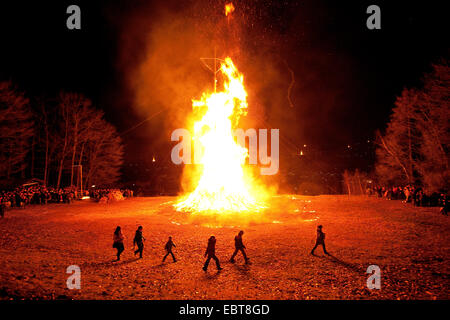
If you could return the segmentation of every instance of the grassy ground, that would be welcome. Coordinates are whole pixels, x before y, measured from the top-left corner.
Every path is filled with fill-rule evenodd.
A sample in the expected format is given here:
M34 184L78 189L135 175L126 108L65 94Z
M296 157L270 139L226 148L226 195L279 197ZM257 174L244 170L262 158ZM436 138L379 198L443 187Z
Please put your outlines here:
M330 196L307 197L293 196L281 196L273 199L271 208L243 227L237 219L221 227L214 226L214 222L198 219L190 220L188 215L175 212L170 205L174 198L136 198L109 204L101 204L85 201L67 205L36 206L8 211L5 218L0 221L0 299L20 298L31 299L71 298L76 299L449 299L450 271L448 267L450 219L438 214L438 208L416 208L401 202L362 197ZM201 270L207 239L212 233L217 239L217 254L224 269L217 273L213 262L206 274ZM245 231L244 240L252 265L244 265L242 257L238 256L236 264L227 262L233 250L233 237L242 227ZM117 225L121 225L126 238L122 262L113 262L112 233ZM143 225L146 238L144 258L137 261L132 252L132 238L137 225ZM315 230L318 223L323 225L330 256L324 256L320 247L316 256L309 255L315 239ZM77 264L81 269L81 290L67 290L66 285L66 267ZM381 269L381 290L369 290L366 285L368 265L377 264ZM163 246L170 234L177 246L173 251L180 261L173 263L170 257L162 264Z

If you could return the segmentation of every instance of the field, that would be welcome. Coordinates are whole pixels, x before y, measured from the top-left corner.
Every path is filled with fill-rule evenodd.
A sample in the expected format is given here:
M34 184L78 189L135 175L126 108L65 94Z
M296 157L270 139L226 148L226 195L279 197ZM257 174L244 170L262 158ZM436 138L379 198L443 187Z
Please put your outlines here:
M219 222L201 218L191 219L189 215L176 212L171 208L175 197L135 198L108 204L100 204L85 200L70 205L56 204L8 210L4 219L0 219L0 299L436 299L449 299L450 273L448 259L450 252L450 218L438 214L438 208L417 208L405 203L365 197L325 196L310 197L285 195L273 198L267 212L254 214L250 220L235 218ZM207 240L211 234L217 237L217 254L224 269L218 273L212 260L207 274L202 271ZM245 265L242 256L238 255L235 265L228 262L234 248L234 237L241 228L245 231L244 240L252 265ZM146 239L143 259L136 259L132 251L132 238L138 225L143 225ZM121 226L125 236L125 249L120 262L114 262L116 250L112 248L112 233L117 225ZM77 264L81 269L81 290L69 290L66 286L66 267ZM309 255L315 240L315 231L318 224L323 224L329 256L323 255L322 248L318 248L315 256ZM365 283L369 276L366 272L368 265L378 265L381 270L381 289L369 290ZM173 250L179 261L174 264L170 257L162 264L165 242L170 234L177 247Z

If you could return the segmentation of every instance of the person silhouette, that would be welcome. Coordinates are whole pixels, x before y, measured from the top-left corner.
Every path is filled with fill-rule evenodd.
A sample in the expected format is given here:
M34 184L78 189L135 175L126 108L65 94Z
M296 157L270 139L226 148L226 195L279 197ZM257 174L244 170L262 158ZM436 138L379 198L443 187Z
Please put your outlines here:
M246 248L244 244L243 243L242 237L244 233L245 232L241 230L235 238L234 240L235 242L235 250L231 257L230 262L233 263L235 262L235 257L239 251L241 252L245 260L246 265L247 264L249 263L249 259L246 254L245 250Z
M124 245L123 243L124 237L121 231L121 227L119 226L117 226L113 236L113 248L116 248L117 250L117 261L120 261L120 256L121 254L124 250Z
M317 236L315 245L311 252L312 255L314 255L314 252L316 248L320 245L322 245L324 253L328 255L330 254L326 251L325 242L325 233L322 232L322 225L319 225L317 228Z
M133 242L133 250L136 244L138 247L138 249L134 251L135 256L138 253L141 255L138 257L142 258L143 254L144 244L145 239L142 234L143 229L142 225L141 227L140 225L136 231L135 236Z
M212 259L214 259L216 263L217 270L221 270L224 269L220 267L220 263L218 258L216 257L215 252L216 238L213 236L211 236L208 240L208 244L204 256L207 257L207 260L206 260L202 269L206 272L210 261Z
M177 261L172 251L172 247L176 247L177 246L173 243L172 238L170 235L169 238L166 244L165 245L166 254L163 258L163 262L162 260L163 263L170 253L173 259L173 262L175 262Z

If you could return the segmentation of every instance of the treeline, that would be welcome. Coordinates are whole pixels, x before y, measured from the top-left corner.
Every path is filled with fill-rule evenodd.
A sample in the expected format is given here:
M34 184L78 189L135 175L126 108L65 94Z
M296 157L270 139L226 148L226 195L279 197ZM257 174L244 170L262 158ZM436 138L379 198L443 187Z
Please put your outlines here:
M377 133L378 146L376 150L377 162L375 167L377 179L384 185L405 185L412 184L421 186L428 192L448 192L450 177L448 152L450 139L449 107L450 95L450 71L447 60L439 64L434 64L431 73L425 75L422 86L418 88L405 88L402 93L397 99L385 133Z
M376 132L376 160L374 172L345 171L342 176L343 192L350 194L365 194L369 188L382 187L386 188L412 186L423 188L426 193L448 193L450 177L449 162L450 126L449 114L450 88L450 70L447 59L441 63L432 65L432 71L424 76L421 87L415 88L405 88L397 98L385 132Z
M82 166L83 184L84 188L93 184L100 185L114 184L120 177L120 170L123 163L123 145L115 127L105 120L103 112L93 106L91 101L81 94L61 92L58 97L51 99L38 98L30 100L10 82L0 82L0 180L3 185L12 185L18 181L27 178L38 178L44 181L44 185L52 185L58 188L65 186L74 185L82 182L78 179Z

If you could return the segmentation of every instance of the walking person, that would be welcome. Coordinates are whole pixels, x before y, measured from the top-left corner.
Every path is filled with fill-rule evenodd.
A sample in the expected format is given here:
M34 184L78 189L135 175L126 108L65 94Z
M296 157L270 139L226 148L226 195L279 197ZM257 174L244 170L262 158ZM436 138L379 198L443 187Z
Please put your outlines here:
M220 267L220 263L218 258L216 257L215 252L216 238L213 236L211 236L208 241L207 250L206 248L205 255L203 256L207 257L207 259L204 264L203 270L206 272L210 261L212 259L214 259L216 263L217 270L221 270L224 269Z
M246 254L245 250L246 248L244 244L243 243L242 237L244 233L245 232L241 230L235 238L234 240L235 242L235 250L231 257L230 262L233 263L235 262L235 257L239 251L241 252L245 260L246 265L247 264L249 263L249 259Z
M119 226L117 226L113 236L113 248L116 248L117 250L117 261L120 261L120 256L121 254L124 250L124 245L123 243L124 237L121 231L121 227Z
M165 260L170 253L172 257L173 258L173 262L175 262L177 261L172 251L172 247L176 247L177 246L173 243L172 238L170 235L169 238L166 244L165 245L166 254L163 258L162 262L164 263Z
M328 255L330 254L326 251L325 242L325 233L323 233L322 229L322 225L319 225L317 228L317 236L315 245L311 252L312 255L314 255L314 252L316 248L320 245L322 245L324 253Z
M144 243L145 239L143 236L142 231L143 233L143 227L141 226L140 225L136 231L135 236L133 242L133 250L137 244L138 249L134 251L135 256L138 252L141 259L143 256Z

